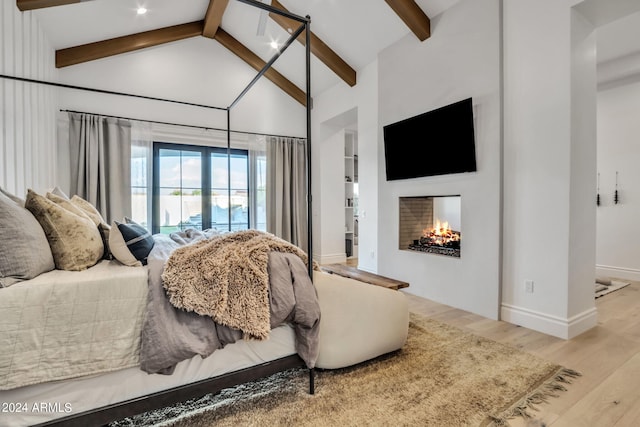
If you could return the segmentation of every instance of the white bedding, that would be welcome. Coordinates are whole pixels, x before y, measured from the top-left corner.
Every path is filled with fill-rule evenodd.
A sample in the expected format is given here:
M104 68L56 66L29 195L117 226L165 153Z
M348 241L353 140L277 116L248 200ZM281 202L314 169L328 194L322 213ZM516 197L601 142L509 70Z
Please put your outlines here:
M294 329L287 325L283 325L271 331L269 339L264 341L248 341L242 340L227 346L204 359L197 356L179 363L172 375L148 374L136 368L130 368L101 375L29 386L7 391L0 391L0 404L13 403L13 411L3 411L0 406L0 427L14 427L31 425L129 399L234 371L281 358L296 353ZM46 410L39 411L40 407ZM19 407L19 411L14 410Z
M0 290L0 386L0 390L6 390L27 385L106 372L139 365L139 342L146 304L148 271L145 267L126 267L116 261L102 261L97 265L81 272L55 270ZM8 402L4 397L0 402Z

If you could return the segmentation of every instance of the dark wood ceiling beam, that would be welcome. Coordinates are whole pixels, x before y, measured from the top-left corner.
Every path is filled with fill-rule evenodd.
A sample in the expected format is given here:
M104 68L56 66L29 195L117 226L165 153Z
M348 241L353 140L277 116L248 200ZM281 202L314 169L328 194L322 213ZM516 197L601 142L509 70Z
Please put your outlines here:
M230 0L210 0L204 21L204 27L203 36L213 39L221 23L224 12Z
M267 63L249 49L221 28L219 28L215 35L214 39L240 58L257 71L261 71ZM304 106L306 106L306 95L304 91L299 88L289 80L273 68L269 68L263 75Z
M350 86L355 86L357 80L356 75L356 71L350 66L336 53L318 37L312 31L310 36L311 38L311 52L321 61ZM299 28L300 23L292 19L271 12L268 16L290 33ZM284 11L288 11L285 7L276 0L272 0L271 5ZM296 39L305 46L306 38L304 33Z
M386 2L404 22L419 39L423 41L430 37L430 19L415 2L414 0L385 0Z
M71 4L76 3L88 0L16 0L16 3L19 10L24 11L58 6Z
M204 20L195 22L158 29L106 40L59 50L56 51L56 67L61 68L107 57L163 44L188 38L202 35L204 27Z

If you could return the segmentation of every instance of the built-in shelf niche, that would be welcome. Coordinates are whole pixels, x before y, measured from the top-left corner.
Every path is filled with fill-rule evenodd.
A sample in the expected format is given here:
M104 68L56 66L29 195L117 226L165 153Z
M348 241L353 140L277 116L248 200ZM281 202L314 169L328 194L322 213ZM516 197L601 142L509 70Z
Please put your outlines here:
M357 133L354 131L345 131L344 158L344 171L345 189L344 193L345 227L345 253L348 258L357 257L358 251L358 158Z

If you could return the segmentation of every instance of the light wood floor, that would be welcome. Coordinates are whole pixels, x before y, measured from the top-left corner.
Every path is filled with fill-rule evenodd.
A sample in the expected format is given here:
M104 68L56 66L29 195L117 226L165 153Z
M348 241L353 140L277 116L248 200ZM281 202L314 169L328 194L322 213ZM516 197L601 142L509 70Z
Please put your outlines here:
M548 403L539 406L538 420L527 423L520 418L510 423L514 426L534 426L575 427L640 426L640 282L635 282L630 285L596 300L598 315L598 326L571 340L563 340L504 322L492 320L408 294L410 310L484 337L515 346L525 351L580 372L582 376L569 385L567 392L561 392L559 397L550 399Z

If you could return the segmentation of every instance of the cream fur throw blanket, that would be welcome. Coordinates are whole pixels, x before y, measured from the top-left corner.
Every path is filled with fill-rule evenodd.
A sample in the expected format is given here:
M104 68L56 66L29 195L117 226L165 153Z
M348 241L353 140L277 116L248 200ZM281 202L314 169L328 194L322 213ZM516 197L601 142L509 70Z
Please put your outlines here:
M270 326L268 256L270 251L276 251L296 254L307 264L307 255L299 248L271 234L254 230L246 230L218 236L176 249L168 259L162 276L163 284L172 306L211 317L215 322L242 331L245 338L265 339L269 336Z

